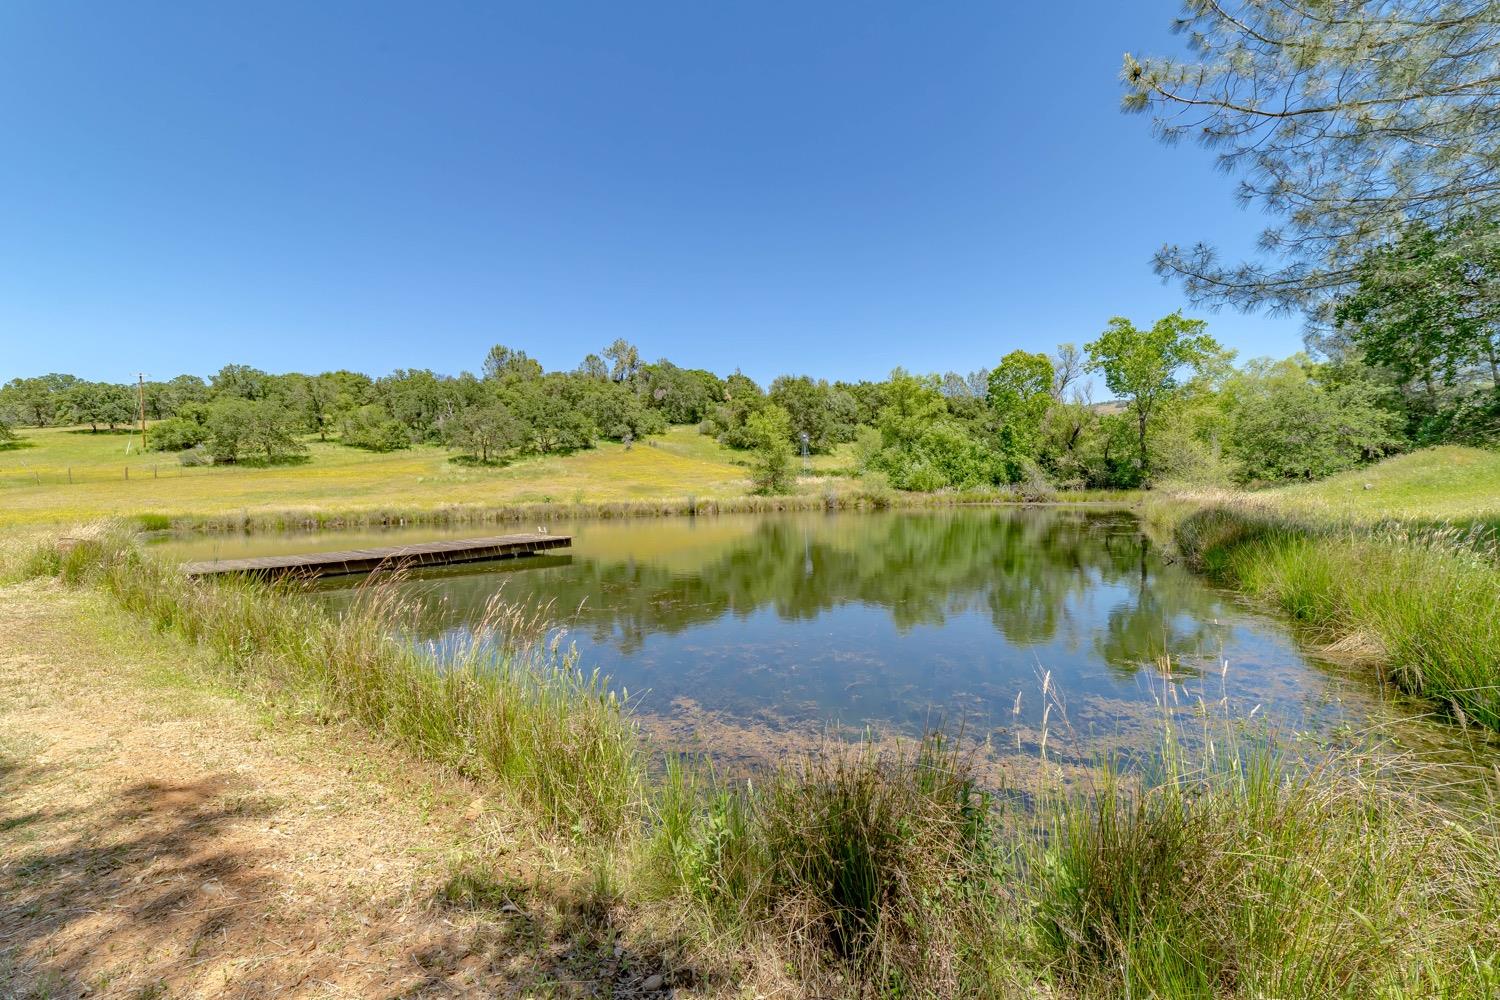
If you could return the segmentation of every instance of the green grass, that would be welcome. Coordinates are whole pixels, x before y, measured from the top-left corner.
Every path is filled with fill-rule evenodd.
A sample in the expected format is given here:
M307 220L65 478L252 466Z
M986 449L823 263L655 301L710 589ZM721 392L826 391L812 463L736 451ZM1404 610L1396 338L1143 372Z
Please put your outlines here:
M527 458L505 466L487 467L454 461L447 451L426 445L383 455L309 439L306 460L281 466L181 467L172 455L141 453L130 435L61 428L20 430L18 446L0 451L0 526L14 529L123 517L148 530L250 531L376 525L525 522L562 519L1021 501L1027 498L1007 488L932 495L900 493L850 476L851 445L813 458L789 496L752 496L743 456L688 427L677 427L627 448L611 441L571 455ZM1051 500L1086 501L1129 499L1135 495L1108 491L1059 495Z
M289 511L358 516L361 512L404 511L417 515L445 510L567 502L624 503L641 500L736 497L750 492L750 484L734 453L685 426L629 448L609 442L573 455L524 459L507 466L487 467L457 463L442 449L426 446L382 454L311 440L306 462L280 466L181 467L172 454L140 453L137 438L70 428L20 429L20 447L0 451L0 524L75 522L110 516L151 517L164 524L200 516L246 518Z
M1466 527L1477 523L1500 528L1500 451L1443 445L1391 458L1374 465L1337 475L1324 480L1267 491L1259 495L1282 510L1327 518L1366 523L1391 520L1429 524L1442 523Z
M571 656L545 644L540 622L512 608L496 605L475 632L489 640L455 651L440 671L416 646L399 638L415 609L395 601L389 588L368 588L348 613L336 618L293 590L238 580L202 587L170 565L146 556L119 530L103 529L77 539L66 549L38 545L22 561L25 573L53 572L66 582L98 585L157 627L209 647L237 679L298 704L309 714L346 716L412 750L473 777L500 783L526 803L551 827L595 839L612 839L628 828L639 803L642 766L637 728L603 676L582 671Z
M1179 549L1199 569L1281 609L1303 625L1311 639L1376 664L1403 690L1438 701L1458 720L1500 730L1500 502L1500 454L1468 448L1440 447L1402 456L1321 482L1247 494L1188 494L1148 504L1148 516L1170 528Z
M102 589L131 611L208 649L233 684L300 706L306 716L349 718L409 750L487 782L531 811L564 850L586 859L615 922L671 930L680 946L720 955L752 991L816 996L1313 997L1491 996L1499 987L1500 843L1494 799L1465 812L1419 796L1427 780L1394 757L1353 752L1320 761L1282 753L1227 721L1207 721L1196 757L1170 735L1153 767L1123 775L1105 769L1094 782L1067 784L1044 763L1040 791L1002 807L979 791L968 759L939 738L914 746L846 745L746 783L722 784L702 765L674 759L659 771L629 712L599 679L535 640L539 622L496 606L489 623L497 645L461 651L443 671L399 638L404 610L377 585L344 618L334 618L295 594L260 584L192 581L148 556L117 531L98 531L60 552L51 538L9 556L23 571Z
M1108 775L1090 793L1065 797L1040 814L1048 835L1023 851L1034 946L1054 982L1073 995L1124 997L1485 997L1500 988L1495 932L1500 926L1500 888L1487 872L1496 861L1493 816L1463 820L1409 793L1391 773L1391 763L1352 753L1300 764L1225 729L1210 752L1194 758L1169 743L1160 758L1163 774L1147 785Z
M1500 730L1500 567L1491 554L1422 533L1414 534L1388 528L1374 532L1328 526L1229 505L1216 505L1183 515L1174 528L1175 543L1197 568L1277 607L1302 624L1311 639L1374 663L1404 691L1440 702L1458 719Z

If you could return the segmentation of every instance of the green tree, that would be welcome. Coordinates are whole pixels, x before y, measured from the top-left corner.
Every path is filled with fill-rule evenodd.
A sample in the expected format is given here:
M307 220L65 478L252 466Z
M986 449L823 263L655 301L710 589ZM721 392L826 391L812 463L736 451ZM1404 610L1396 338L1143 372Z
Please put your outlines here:
M406 428L413 441L440 439L442 420L461 409L462 400L457 380L436 374L430 370L400 369L377 380L374 387L374 397L392 417Z
M1481 405L1500 406L1500 224L1471 216L1441 231L1414 224L1396 241L1369 253L1355 266L1357 285L1337 301L1331 313L1337 328L1363 361L1386 372L1402 390L1409 430L1421 441L1438 440L1454 429L1452 414L1466 407L1475 393L1484 395Z
M41 427L69 418L67 392L82 381L70 374L51 373L43 376L13 379L0 388L0 407L10 412L18 423Z
M519 383L506 389L501 398L524 428L522 450L538 454L565 453L591 447L598 432L589 415L569 388L565 379L555 375L548 375L542 379Z
M469 456L486 463L504 453L520 447L526 442L526 428L504 404L498 401L489 401L463 410L445 424L445 439L450 446Z
M772 382L768 394L769 401L785 410L790 420L790 440L800 443L801 435L806 434L810 451L823 453L830 451L835 444L852 439L854 430L851 411L853 402L835 398L837 394L826 381L813 379L807 376L780 376Z
M646 405L638 393L629 385L606 380L602 382L591 378L575 379L574 390L579 393L579 409L587 414L601 436L621 441L628 435L636 439L666 431L666 420L660 410Z
M637 373L636 380L640 387L644 404L659 409L669 424L697 424L707 418L724 395L724 383L713 373L699 369L684 369L664 360L653 364L643 365Z
M1037 452L1039 432L1053 400L1055 372L1051 360L1044 354L1016 350L1006 355L987 378L987 403L999 423L999 442L1001 451L1012 458L1034 458Z
M97 432L101 424L112 430L120 426L130 426L136 418L137 410L135 394L126 386L100 382L75 382L63 393L63 408L73 423L88 424L92 432Z
M1148 432L1153 416L1181 390L1179 377L1185 368L1197 374L1208 363L1222 355L1222 349L1204 330L1204 321L1188 319L1175 312L1157 321L1147 330L1138 329L1125 317L1113 317L1103 335L1085 346L1092 367L1102 372L1111 392L1124 399L1136 429L1136 465L1141 482L1149 482L1151 475L1148 445Z
M634 377L641 364L638 349L623 338L619 338L603 351L604 358L610 363L610 378L617 382L625 382Z
M1322 478L1384 455L1398 446L1397 426L1399 417L1379 404L1379 388L1367 380L1347 380L1325 383L1320 377L1327 367L1314 365L1303 356L1278 362L1253 362L1228 382L1223 391L1230 426L1227 438L1229 455L1237 462L1243 479L1267 481Z
M213 398L231 397L246 400L259 400L267 398L270 388L270 376L265 372L247 365L237 364L228 364L210 379L210 393Z
M215 462L232 463L257 455L269 462L283 461L306 451L306 447L296 437L296 419L284 407L267 400L253 401L236 396L227 396L209 405L205 422L207 433L206 442Z
M1264 233L1262 243L1277 259L1224 266L1211 247L1164 247L1155 258L1159 273L1181 277L1192 300L1304 308L1354 280L1353 265L1370 249L1387 243L1414 221L1439 229L1463 215L1500 206L1500 18L1489 0L1356 0L1308 3L1256 0L1231 5L1193 0L1176 26L1191 40L1192 59L1125 57L1126 110L1153 112L1156 133L1168 142L1190 135L1217 152L1221 166L1241 177L1240 199L1259 203L1282 222Z
M542 365L528 356L525 352L497 344L490 349L483 364L483 376L489 380L518 379L528 379L539 378L543 373Z
M741 449L754 447L754 440L748 428L749 418L767 404L766 397L758 385L748 377L736 371L725 380L722 402L714 409L708 428L721 443L728 447Z
M751 463L751 478L758 493L767 494L786 493L793 483L793 450L790 443L791 425L787 412L779 406L769 404L759 408L747 418L746 432L753 452Z
M385 409L377 405L371 404L357 407L343 414L340 424L341 442L349 446L377 452L386 452L408 448L412 443L405 426L390 417Z

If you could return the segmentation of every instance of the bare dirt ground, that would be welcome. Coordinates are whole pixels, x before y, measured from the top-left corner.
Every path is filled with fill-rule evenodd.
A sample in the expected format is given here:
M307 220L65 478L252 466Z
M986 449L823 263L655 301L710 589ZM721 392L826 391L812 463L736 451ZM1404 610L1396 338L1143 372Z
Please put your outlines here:
M667 996L703 979L662 959L659 948L636 948L602 892L574 873L505 805L451 775L392 752L346 727L308 724L217 682L204 656L173 638L155 634L96 595L37 582L0 587L0 997L527 996Z

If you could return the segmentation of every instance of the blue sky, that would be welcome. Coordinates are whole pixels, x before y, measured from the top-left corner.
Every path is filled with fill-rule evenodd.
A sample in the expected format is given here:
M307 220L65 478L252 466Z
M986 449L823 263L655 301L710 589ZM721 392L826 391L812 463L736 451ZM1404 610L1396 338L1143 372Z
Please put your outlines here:
M503 342L560 368L622 336L647 356L765 379L788 370L842 378L880 377L898 364L920 371L973 370L1018 347L1036 350L1090 339L1117 313L1146 323L1184 303L1149 270L1150 254L1164 241L1211 240L1231 255L1250 251L1264 218L1235 204L1232 183L1200 148L1157 145L1146 118L1118 111L1121 53L1173 51L1175 0L1064 4L552 3L63 3L11 0L0 16L0 378L58 370L109 380L210 372L231 361L280 370L477 369L489 344ZM1299 319L1207 313L1211 332L1246 356L1299 350Z

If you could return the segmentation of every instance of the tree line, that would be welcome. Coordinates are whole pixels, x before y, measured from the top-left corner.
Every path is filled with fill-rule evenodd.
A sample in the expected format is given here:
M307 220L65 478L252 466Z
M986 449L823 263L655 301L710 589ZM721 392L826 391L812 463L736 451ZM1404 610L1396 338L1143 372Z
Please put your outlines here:
M1371 256L1365 280L1338 300L1336 336L1322 361L1306 355L1237 364L1200 321L1175 313L1143 327L1118 317L1086 345L1062 344L1052 354L1011 351L990 368L970 373L920 374L898 369L885 380L848 382L785 374L764 387L738 371L725 377L662 360L644 363L636 347L621 339L567 371L549 371L522 350L496 344L475 373L452 376L405 368L377 378L352 371L273 374L233 363L206 380L190 374L143 385L149 448L179 453L184 464L294 461L314 438L377 452L439 444L470 462L494 463L590 448L602 440L636 442L674 425L694 425L729 448L742 450L758 490L778 493L792 487L799 448L818 455L846 445L847 470L904 490L972 489L1015 483L1046 489L1134 487L1162 480L1253 483L1322 477L1410 446L1448 440L1494 442L1500 408L1493 315L1438 282L1409 282L1414 264ZM130 426L137 415L136 387L54 374L12 380L0 388L0 412L8 422L36 426L78 423L95 431ZM1476 267L1443 257L1441 236L1414 229L1410 248L1385 251L1475 281ZM1094 400L1096 381L1109 398Z

